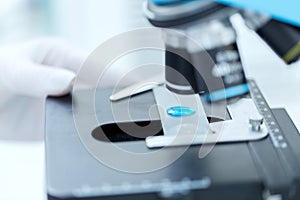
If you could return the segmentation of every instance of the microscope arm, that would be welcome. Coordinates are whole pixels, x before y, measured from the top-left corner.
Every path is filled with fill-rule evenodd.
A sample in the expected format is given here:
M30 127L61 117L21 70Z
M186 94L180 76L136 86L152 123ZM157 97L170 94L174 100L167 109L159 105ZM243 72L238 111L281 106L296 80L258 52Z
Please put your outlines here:
M297 0L278 1L270 0L266 0L262 1L258 0L250 0L252 1L246 0L217 0L215 1L229 6L230 6L238 8L242 10L251 10L264 15L267 15L276 20L296 26L300 27L299 8L299 1Z

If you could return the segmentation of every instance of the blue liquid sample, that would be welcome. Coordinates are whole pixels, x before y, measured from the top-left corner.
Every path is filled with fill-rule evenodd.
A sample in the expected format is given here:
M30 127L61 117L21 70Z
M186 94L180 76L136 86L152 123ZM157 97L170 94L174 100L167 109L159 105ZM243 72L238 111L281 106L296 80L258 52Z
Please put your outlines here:
M195 114L196 111L193 109L189 107L181 106L174 106L176 107L171 107L167 109L167 114L173 117L181 117L190 116L194 114Z

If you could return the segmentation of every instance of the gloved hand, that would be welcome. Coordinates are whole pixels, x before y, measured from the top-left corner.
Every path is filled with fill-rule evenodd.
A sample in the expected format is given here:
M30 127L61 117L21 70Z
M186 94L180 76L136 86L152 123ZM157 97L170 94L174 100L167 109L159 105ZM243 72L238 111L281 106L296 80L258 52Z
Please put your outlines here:
M112 67L103 65L101 55L90 58L87 54L77 49L72 48L71 46L60 40L54 39L41 39L18 45L5 46L0 48L0 103L5 102L13 95L22 95L34 97L58 96L66 94L72 89L73 83L82 64L86 61L90 69L85 71L85 73L81 73L77 80L77 88L94 88L93 79L97 80L101 77L98 87L106 88L107 87L122 87L143 81L159 74L163 74L164 69L162 66L159 68L152 66L139 67L135 69L134 65L122 62Z
M81 65L85 60L87 56L85 53L71 47L61 40L53 39L40 39L31 42L17 45L13 45L0 48L0 87L1 95L5 95L3 91L13 94L17 94L36 97L55 96L63 95L67 93L71 90L73 82Z

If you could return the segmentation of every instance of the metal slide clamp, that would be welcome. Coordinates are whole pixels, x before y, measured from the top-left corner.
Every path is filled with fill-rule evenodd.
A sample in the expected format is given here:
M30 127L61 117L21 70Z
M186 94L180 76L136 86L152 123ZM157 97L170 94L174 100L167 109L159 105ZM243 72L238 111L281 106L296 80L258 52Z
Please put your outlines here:
M199 144L224 143L231 142L240 142L258 140L268 136L268 131L258 110L253 100L249 98L243 98L234 103L226 106L231 118L230 120L220 121L212 123L209 123L201 100L199 94L189 95L181 95L170 92L163 86L161 86L153 89L154 95L159 109L159 113L163 129L164 135L160 136L150 136L146 138L146 144L149 148L153 148L169 146L196 145ZM196 111L194 115L182 117L174 117L167 114L166 111L172 106L184 106L192 108ZM211 113L211 117L214 117L214 113Z

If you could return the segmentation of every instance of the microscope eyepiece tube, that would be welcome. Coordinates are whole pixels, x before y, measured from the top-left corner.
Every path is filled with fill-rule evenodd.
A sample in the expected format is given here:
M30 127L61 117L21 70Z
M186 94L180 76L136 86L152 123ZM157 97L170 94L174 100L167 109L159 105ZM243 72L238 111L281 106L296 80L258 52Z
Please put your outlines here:
M264 40L274 51L281 59L285 61L285 63L290 64L294 62L299 60L300 56L300 29L291 25L285 24L275 20L271 20L262 27L256 30L256 31L260 37L264 39Z
M243 15L246 25L251 29L255 31L271 48L281 59L285 61L285 63L290 64L300 59L300 28L292 25L286 24L276 20L271 19L266 16L259 15L252 12L244 12Z

